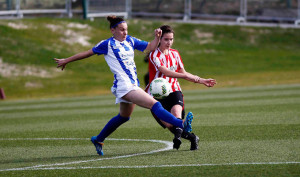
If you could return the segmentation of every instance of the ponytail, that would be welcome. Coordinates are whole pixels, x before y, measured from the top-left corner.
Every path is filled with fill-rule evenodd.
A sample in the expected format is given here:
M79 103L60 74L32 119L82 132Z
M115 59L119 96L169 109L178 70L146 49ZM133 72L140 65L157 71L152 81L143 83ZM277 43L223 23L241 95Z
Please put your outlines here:
M123 18L114 16L115 15L110 15L112 16L107 16L107 19L110 23L110 30L112 28L116 28L119 24L125 22Z

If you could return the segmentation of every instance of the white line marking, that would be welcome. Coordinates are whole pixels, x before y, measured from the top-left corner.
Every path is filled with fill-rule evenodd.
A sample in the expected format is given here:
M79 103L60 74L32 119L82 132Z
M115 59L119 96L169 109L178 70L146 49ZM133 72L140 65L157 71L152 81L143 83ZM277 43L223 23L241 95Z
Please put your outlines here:
M29 170L27 171L47 170L68 170L87 169L119 169L121 168L126 169L145 168L161 168L180 167L194 167L213 166L226 166L245 165L279 165L296 164L300 164L300 162L253 162L251 163L233 163L213 164L187 164L175 165L177 164L171 165L155 165L135 166L110 166L90 167L88 166L84 167L30 167L20 168L10 169L0 170L0 172L3 171L24 171Z
M150 154L158 152L165 151L172 149L172 142L159 140L132 139L119 139L109 138L106 140L125 141L147 141L157 143L162 143L167 145L167 147L162 149L151 151L149 152L133 154L113 157L82 161L77 161L64 163L60 163L44 165L39 165L28 167L18 168L4 169L0 169L0 172L5 171L15 171L38 170L65 170L88 169L105 169L134 168L156 168L179 167L191 167L214 166L224 166L245 165L275 165L296 164L300 164L300 162L246 162L234 163L212 164L188 164L160 165L156 165L134 166L111 166L89 167L90 166L82 167L54 167L57 166L61 166L66 165L83 163L97 161L113 159L125 158L130 157L142 155ZM6 139L0 138L0 141L9 140L65 140L90 140L87 138L10 138Z
M120 139L108 138L105 140L125 141L145 141L157 143L161 143L166 145L166 147L162 149L155 150L148 152L132 154L119 156L113 157L103 158L90 160L78 161L69 162L63 163L59 163L43 165L39 165L28 167L18 168L4 169L0 169L0 173L2 171L15 171L26 170L43 169L43 167L56 168L51 166L62 166L67 165L84 163L98 161L114 159L125 158L130 157L143 155L156 153L169 150L173 148L173 143L169 141L157 140L136 139ZM86 138L10 138L6 139L2 138L0 140L2 141L7 140L11 141L12 140L90 140Z
M31 169L34 170L50 170L63 169L61 170L68 169L106 169L111 168L109 169L126 168L156 168L175 167L192 167L211 166L225 166L244 165L273 165L292 164L300 164L300 162L255 162L251 163L233 163L215 164L186 164L162 165L154 165L136 166L109 166L91 167L55 167L45 168L41 168Z

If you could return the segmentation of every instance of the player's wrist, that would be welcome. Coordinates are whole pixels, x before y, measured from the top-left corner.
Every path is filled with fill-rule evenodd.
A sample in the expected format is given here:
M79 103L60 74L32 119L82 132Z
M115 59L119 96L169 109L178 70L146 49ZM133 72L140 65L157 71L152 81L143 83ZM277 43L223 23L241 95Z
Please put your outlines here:
M201 78L199 78L199 82L200 84L204 84L205 83L205 79Z

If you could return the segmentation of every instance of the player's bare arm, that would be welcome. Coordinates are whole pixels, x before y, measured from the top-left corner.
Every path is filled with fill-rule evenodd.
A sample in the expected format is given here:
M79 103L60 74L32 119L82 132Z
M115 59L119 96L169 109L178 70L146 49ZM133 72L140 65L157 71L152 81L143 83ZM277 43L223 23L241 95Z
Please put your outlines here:
M173 78L182 78L189 81L196 83L204 84L205 85L209 87L213 86L214 84L213 85L212 81L208 81L207 79L199 78L201 77L197 76L185 71L184 69L180 69L179 72L175 72L170 70L166 67L164 66L162 66L157 69L165 75L165 76Z
M161 29L157 28L159 29L155 29L155 36L154 40L149 43L145 50L148 51L152 51L156 49L160 41L160 40L162 33Z
M212 87L216 84L216 80L214 79L209 78L209 79L202 78L196 75L194 75L190 73L185 71L183 67L182 69L179 70L179 73L186 73L184 74L188 76L187 77L186 80L196 83L202 84L208 87Z
M63 71L64 69L68 63L78 60L79 60L90 57L91 56L95 54L93 52L91 48L90 50L79 53L68 58L64 59L60 59L54 58L54 59L57 64L57 68L60 68L60 66Z
M183 79L185 79L192 82L196 83L200 83L199 82L201 79L199 76L191 74L192 73L186 72L184 68L181 69L177 72L185 74L187 77Z
M184 73L180 73L176 72L173 71L168 69L168 68L164 66L161 66L157 69L166 76L168 77L175 78L180 78L187 79L188 76Z

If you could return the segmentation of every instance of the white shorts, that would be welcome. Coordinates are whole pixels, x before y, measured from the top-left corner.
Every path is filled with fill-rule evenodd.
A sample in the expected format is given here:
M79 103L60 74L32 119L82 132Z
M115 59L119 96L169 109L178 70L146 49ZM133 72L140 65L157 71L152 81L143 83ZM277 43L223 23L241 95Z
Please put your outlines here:
M116 100L115 104L117 104L121 102L128 103L132 103L128 101L121 98L124 96L128 93L133 90L137 90L139 89L143 90L138 86L134 85L131 86L126 86L119 88L121 87L115 88L116 87L111 87L111 92L116 96Z

